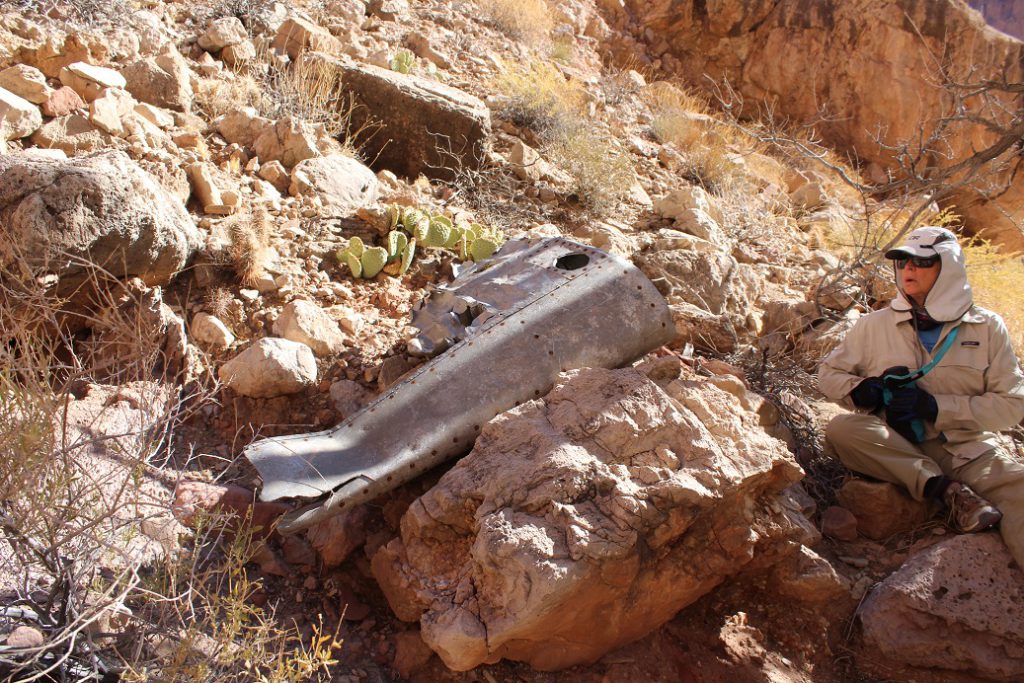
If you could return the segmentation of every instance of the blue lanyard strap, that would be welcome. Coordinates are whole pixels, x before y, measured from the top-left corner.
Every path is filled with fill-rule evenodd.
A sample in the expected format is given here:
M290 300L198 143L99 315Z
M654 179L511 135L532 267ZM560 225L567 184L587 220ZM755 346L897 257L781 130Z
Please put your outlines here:
M903 384L915 381L929 372L937 365L945 354L953 344L961 327L959 325L951 330L938 351L931 361L921 368L905 375L889 375L884 379L890 379Z

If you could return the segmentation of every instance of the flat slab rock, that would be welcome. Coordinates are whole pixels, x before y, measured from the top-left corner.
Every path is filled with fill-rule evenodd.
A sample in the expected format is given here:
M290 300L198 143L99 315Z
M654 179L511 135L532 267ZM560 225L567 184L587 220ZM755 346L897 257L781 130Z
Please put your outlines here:
M861 613L865 642L890 659L915 666L958 670L997 680L1024 680L1024 573L1017 566L996 533L955 536L913 557L875 589L865 601Z
M803 475L783 443L764 433L751 398L735 378L657 377L665 389L636 369L586 369L564 373L550 394L504 413L485 425L473 450L410 507L401 522L401 534L372 557L373 572L399 618L420 621L423 639L451 669L464 670L505 658L524 661L537 669L552 670L590 661L653 630L734 573L777 550L795 551L802 521L776 503L778 492Z

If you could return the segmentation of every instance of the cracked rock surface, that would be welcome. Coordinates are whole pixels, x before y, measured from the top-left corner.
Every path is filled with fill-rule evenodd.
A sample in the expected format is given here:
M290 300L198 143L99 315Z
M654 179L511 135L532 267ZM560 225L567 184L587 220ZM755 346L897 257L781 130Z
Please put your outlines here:
M791 540L805 525L775 502L780 491L803 475L782 442L764 432L753 398L740 387L694 375L685 367L676 379L659 374L657 383L636 368L614 370L586 369L565 373L549 395L504 413L485 426L473 451L412 505L401 521L401 533L373 557L373 572L400 618L420 621L424 640L451 669L465 670L504 658L526 661L534 668L552 670L590 661L657 628L677 612L755 560L798 548Z

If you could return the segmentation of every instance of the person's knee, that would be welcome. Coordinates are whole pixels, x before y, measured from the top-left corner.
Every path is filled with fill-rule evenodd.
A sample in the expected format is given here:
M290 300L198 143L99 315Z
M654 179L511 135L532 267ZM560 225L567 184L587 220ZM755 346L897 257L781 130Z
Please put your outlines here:
M844 413L834 417L827 425L825 435L827 440L834 445L845 443L859 434L867 431L872 428L873 416L856 413Z

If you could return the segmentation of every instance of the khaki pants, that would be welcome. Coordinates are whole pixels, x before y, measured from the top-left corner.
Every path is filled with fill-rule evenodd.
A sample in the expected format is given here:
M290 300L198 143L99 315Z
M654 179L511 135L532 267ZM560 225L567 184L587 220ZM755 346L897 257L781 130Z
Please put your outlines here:
M952 454L936 439L914 445L894 431L878 416L867 414L843 414L834 418L827 427L826 437L848 469L885 481L903 485L915 499L923 500L925 483L932 477L944 474L969 486L996 506L1004 514L999 526L1002 537L1019 566L1024 568L1024 465L995 448L955 468Z

